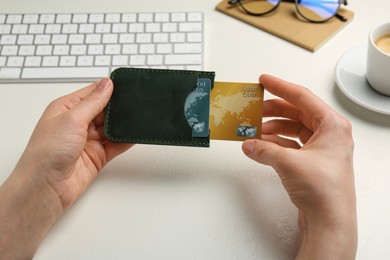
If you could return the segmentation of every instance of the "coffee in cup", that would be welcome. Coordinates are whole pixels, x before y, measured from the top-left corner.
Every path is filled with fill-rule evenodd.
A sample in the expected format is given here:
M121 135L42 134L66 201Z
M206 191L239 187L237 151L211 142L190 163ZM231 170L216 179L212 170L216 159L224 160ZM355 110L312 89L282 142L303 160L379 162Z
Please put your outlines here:
M382 24L375 27L370 31L369 36L367 55L367 67L366 78L369 84L373 89L382 94L390 96L390 22Z
M375 45L382 51L390 55L390 34L387 34L380 37L376 40L375 41Z

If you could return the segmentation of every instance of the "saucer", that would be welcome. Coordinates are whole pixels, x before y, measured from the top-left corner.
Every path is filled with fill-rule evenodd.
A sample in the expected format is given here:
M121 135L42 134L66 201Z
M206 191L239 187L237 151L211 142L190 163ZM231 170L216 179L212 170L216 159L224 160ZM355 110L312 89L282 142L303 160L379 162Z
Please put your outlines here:
M336 82L340 90L350 99L361 106L373 111L384 114L390 115L390 96L387 96L380 94L371 88L365 77L366 70L367 46L365 45L361 45L347 51L339 60L336 67Z

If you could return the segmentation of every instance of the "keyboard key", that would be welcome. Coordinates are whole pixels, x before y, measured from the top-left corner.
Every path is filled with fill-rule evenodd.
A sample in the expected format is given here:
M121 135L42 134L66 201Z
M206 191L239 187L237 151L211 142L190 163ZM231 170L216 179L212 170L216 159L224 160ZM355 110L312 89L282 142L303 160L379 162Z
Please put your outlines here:
M59 62L59 56L45 56L43 57L42 66L45 67L54 67L58 66Z
M111 24L96 24L96 29L95 33L110 33L111 31Z
M202 49L202 48L201 44L196 44L196 43L194 44L175 44L174 47L174 53L182 54L183 53L201 53Z
M9 57L7 63L6 67L20 67L22 66L24 61L24 57L21 57L17 56L15 57Z
M130 56L130 65L135 66L142 66L146 64L146 56L144 55L132 55L134 56Z
M18 54L22 56L29 56L34 55L35 51L35 46L33 45L26 45L24 46L20 46L19 51L19 53Z
M20 45L29 45L33 44L34 38L34 36L32 35L19 35L18 37L17 44Z
M77 66L93 66L94 58L94 56L79 56L77 62Z
M12 26L10 25L0 24L0 35L9 34L11 32Z
M61 25L57 24L48 24L46 27L45 33L48 34L59 34L61 31Z
M56 45L59 44L67 44L68 40L68 35L64 34L57 34L52 36L52 41L51 39L52 44Z
M153 34L153 42L156 43L167 43L169 40L169 34L167 33L157 33Z
M140 13L138 17L138 22L145 23L153 22L153 18L154 18L152 13Z
M45 26L40 24L31 24L29 27L28 33L31 34L43 34L45 29Z
M201 43L202 41L202 34L200 33L187 33L187 41L191 43L193 42L197 42Z
M0 79L18 79L20 77L21 69L22 68L0 68Z
M40 16L39 23L42 24L53 24L55 21L55 15L53 14L43 14Z
M181 23L179 26L179 31L182 32L198 32L202 31L202 24L200 23Z
M186 33L171 33L170 36L170 41L175 43L184 42L185 42L186 35L184 34Z
M12 28L12 32L10 33L15 34L26 34L28 29L28 25L22 24L24 25L20 24L14 24Z
M83 79L87 79L89 78L94 79L103 77L107 77L109 74L109 67L80 67L78 68L25 68L21 76L22 79L78 79L76 78ZM7 71L8 74L4 73L8 77L12 76L15 78L19 77L17 76L18 71L10 71L12 72ZM0 79L2 75L2 70L0 68ZM19 73L20 75L20 68Z
M202 60L201 55L195 54L178 55L180 54L176 55L167 55L165 59L165 64L168 65L172 65L191 64L189 65L201 64Z
M148 55L147 60L147 65L155 66L156 65L163 65L163 55Z
M111 56L105 55L101 55L103 56L96 56L95 61L95 65L98 66L109 66L111 62Z
M124 66L128 65L128 56L126 55L115 55L117 56L113 56L113 58L112 65L115 66Z
M5 45L7 46L3 46L1 51L1 55L4 56L16 56L18 51L18 47L14 45Z
M89 19L89 23L103 23L104 21L104 14L90 14Z
M155 45L153 44L141 44L139 47L139 53L142 54L154 54L155 52Z
M121 45L117 44L110 44L105 46L105 54L120 54L121 50Z
M6 17L6 15L2 14L0 14L0 24L1 24L5 23Z
M162 32L177 32L177 23L163 23L162 28Z
M157 22L169 22L170 20L170 14L168 13L156 13L155 16L154 21Z
M38 45L36 51L36 55L50 55L52 54L53 46L49 45Z
M105 22L108 23L118 23L120 22L120 18L121 18L120 14L106 14Z
M152 40L152 34L142 33L140 33L136 35L136 43L150 43Z
M107 44L117 43L118 41L118 34L104 34L103 36L102 43Z
M79 27L79 33L85 34L94 33L94 26L95 28L94 24L80 24Z
M53 51L53 55L68 55L70 51L70 46L68 45L55 45Z
M101 34L89 34L87 35L86 36L85 43L88 44L97 44L101 43Z
M157 53L160 54L168 54L172 53L173 47L172 49L172 44L166 43L168 44L158 44L157 47Z
M0 57L0 67L4 67L6 63L6 57Z
M186 14L184 13L173 13L171 16L171 21L174 22L182 22L186 21Z
M88 15L86 14L74 14L73 17L72 22L78 24L80 24L87 23L88 17Z
M134 44L126 44L124 45L123 45L122 49L122 53L125 54L137 54L138 50L138 45Z
M115 33L126 33L128 29L127 26L127 24L113 24L112 27L112 32Z
M104 53L104 45L89 45L88 48L88 52L86 52L90 55L100 55Z
M119 43L134 43L135 37L135 35L133 34L120 34L119 37Z
M78 24L64 24L62 28L62 33L67 34L73 34L78 32Z
M69 14L58 14L56 19L56 23L61 24L66 24L71 23L72 16Z
M35 14L28 14L23 17L23 24L34 24L38 23L39 19L39 15Z
M202 21L202 14L200 13L188 13L187 17L188 21L193 22L198 22Z
M34 44L40 45L41 44L49 44L50 42L51 37L50 35L46 35L40 34L41 35L36 35L34 42Z
M3 45L12 45L16 43L17 37L16 35L4 35L1 37L0 44Z
M127 23L133 23L137 21L137 15L134 13L130 13L132 14L122 14L122 22Z
M22 15L16 14L12 14L14 15L8 15L7 20L6 18L6 23L9 24L20 24L22 21L22 17L23 19Z
M82 34L70 34L68 39L68 43L71 44L80 44L84 43L84 37L86 37Z
M161 31L161 24L159 23L147 23L145 28L145 32L150 33L157 33Z
M72 45L71 48L70 54L73 55L83 55L87 54L87 45Z
M26 57L25 66L28 67L39 67L41 63L42 57Z
M76 64L76 56L62 56L61 58L60 56L60 61L59 66L62 67L74 67Z
M140 23L132 23L134 24L130 24L129 27L129 32L132 33L140 33L144 32L144 24Z

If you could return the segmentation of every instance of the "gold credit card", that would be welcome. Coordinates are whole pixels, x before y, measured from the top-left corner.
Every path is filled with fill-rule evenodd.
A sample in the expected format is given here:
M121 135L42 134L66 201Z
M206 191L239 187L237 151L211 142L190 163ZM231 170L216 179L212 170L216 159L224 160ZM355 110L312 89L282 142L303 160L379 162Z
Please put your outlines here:
M260 139L261 135L264 90L262 85L258 83L223 82L222 82L215 82L210 97L210 138L218 140L236 140L241 141L254 138Z

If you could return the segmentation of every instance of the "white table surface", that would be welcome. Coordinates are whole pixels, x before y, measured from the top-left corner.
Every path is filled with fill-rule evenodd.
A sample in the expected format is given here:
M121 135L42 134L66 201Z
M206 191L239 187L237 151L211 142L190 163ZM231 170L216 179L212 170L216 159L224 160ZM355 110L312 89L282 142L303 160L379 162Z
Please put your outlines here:
M61 219L43 242L36 255L35 259L292 259L296 251L297 213L272 169L249 160L242 154L239 142L212 141L210 149L178 147L138 145L110 163L87 192ZM199 0L144 0L140 1L120 0L109 1L83 0L52 1L46 0L0 0L1 13L32 12L140 12L163 11L202 11L205 15L205 70L216 70L216 79L222 81L251 81L256 82L260 73L269 73L306 86L322 98L352 122L355 145L355 169L358 205L359 243L357 259L389 259L390 221L390 116L379 114L361 107L348 99L338 88L335 82L335 67L338 60L349 49L366 42L368 31L375 25L389 20L390 0L364 1L350 0L348 8L355 12L354 20L314 53L310 52L218 12L213 9L219 1ZM9 175L23 150L36 123L47 104L55 98L80 88L86 84L0 84L0 116L1 120L0 183Z

